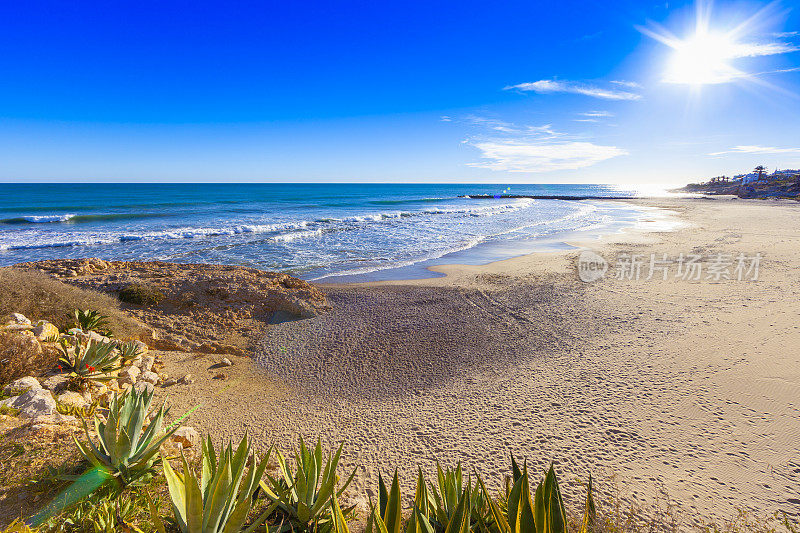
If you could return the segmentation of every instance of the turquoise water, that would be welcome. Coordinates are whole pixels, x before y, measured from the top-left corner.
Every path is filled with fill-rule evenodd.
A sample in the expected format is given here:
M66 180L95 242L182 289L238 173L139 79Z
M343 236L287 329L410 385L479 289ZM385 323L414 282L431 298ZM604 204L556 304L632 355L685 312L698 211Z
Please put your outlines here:
M50 258L96 257L121 260L152 259L179 262L205 262L243 265L286 272L308 279L337 279L344 275L371 275L373 280L399 270L439 263L489 261L541 242L553 242L559 235L586 230L608 230L635 219L636 211L610 202L514 199L469 199L461 195L500 194L506 185L352 184L0 184L0 265ZM634 194L629 191L598 185L512 185L509 194L529 195L610 196Z

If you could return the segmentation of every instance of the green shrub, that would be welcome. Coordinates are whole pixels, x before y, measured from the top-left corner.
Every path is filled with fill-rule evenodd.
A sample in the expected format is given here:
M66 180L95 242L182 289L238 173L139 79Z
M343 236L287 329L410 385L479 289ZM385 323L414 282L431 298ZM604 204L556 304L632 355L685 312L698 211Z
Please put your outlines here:
M162 301L165 297L163 293L153 286L141 283L132 283L120 291L118 295L120 300L126 303L138 305L156 305Z

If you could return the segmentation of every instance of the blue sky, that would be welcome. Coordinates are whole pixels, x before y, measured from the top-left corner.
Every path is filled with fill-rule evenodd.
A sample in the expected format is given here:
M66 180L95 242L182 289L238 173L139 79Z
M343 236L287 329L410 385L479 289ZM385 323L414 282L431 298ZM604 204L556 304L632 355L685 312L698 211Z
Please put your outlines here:
M684 2L340 2L27 2L0 4L0 179L7 181L386 181L527 183L588 182L654 184L677 183L747 170L757 165L800 168L800 18L794 2L718 2L713 5Z

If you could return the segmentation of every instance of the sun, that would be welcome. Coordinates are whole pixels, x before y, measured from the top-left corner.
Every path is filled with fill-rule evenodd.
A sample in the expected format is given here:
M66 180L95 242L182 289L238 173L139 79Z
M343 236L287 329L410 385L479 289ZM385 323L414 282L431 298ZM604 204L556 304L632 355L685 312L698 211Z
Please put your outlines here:
M664 81L671 83L698 85L725 83L737 77L740 73L729 62L735 58L736 44L732 37L723 33L710 33L700 29L695 35L687 39L675 41L669 43L674 50L668 64L664 77Z

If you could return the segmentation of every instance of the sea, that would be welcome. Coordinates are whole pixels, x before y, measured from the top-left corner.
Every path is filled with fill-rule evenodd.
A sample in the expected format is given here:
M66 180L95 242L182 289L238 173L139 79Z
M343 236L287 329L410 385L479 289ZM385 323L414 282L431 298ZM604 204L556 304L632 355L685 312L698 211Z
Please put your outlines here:
M637 191L606 185L366 184L40 184L0 184L0 266L43 259L95 257L110 260L160 260L174 262L232 264L288 273L304 279L326 282L407 279L434 276L426 267L441 264L481 264L538 251L567 247L566 240L617 232L649 216L647 210L615 201L508 198L512 195L593 196L598 197L635 196ZM488 200L469 197L489 194Z

